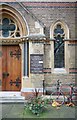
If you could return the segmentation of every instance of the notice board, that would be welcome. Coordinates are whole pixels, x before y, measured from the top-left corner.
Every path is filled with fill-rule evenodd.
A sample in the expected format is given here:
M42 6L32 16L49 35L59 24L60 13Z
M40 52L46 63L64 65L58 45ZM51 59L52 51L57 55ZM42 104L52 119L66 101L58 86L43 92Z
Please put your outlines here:
M43 73L43 54L31 54L30 57L30 73L39 73L37 74L42 73Z

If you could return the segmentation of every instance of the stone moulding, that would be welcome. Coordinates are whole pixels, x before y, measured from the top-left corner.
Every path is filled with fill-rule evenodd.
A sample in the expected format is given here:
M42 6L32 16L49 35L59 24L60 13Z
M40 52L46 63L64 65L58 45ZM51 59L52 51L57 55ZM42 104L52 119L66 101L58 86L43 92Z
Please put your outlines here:
M25 36L18 38L0 38L0 44L17 44L24 43L26 41L34 41L37 42L35 41L39 42L43 42L56 41L54 39L50 39L45 36L46 35L42 35L38 34L40 35L31 35ZM77 39L66 39L68 40L64 39L64 41L68 41L72 42L73 41L77 42Z
M8 38L4 38L6 39L3 38L1 39L0 40L0 44L4 45L5 44L18 44L23 41L20 40L22 39L15 38L17 39L13 38L15 39Z
M30 34L30 35L22 37L21 39L25 40L24 41L28 40L33 41L46 41L47 39L47 37L43 34Z
M22 43L26 41L36 41L40 42L45 41L50 41L45 37L47 36L41 35L28 35L30 36L25 36L18 38L0 38L0 44L17 44Z
M64 39L64 41L76 41L77 43L77 38L75 39Z

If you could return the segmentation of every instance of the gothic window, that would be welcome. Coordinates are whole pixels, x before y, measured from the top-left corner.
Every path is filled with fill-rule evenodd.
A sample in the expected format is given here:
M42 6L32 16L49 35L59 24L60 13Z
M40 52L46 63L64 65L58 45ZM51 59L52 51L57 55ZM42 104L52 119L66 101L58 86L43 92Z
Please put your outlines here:
M61 24L58 23L55 27L54 30L54 36L55 40L54 45L54 68L64 68L65 64L64 66L64 41L63 40L65 36L64 31L64 30L61 25Z
M0 37L20 37L20 31L18 26L17 25L12 19L8 18L4 18L0 20Z

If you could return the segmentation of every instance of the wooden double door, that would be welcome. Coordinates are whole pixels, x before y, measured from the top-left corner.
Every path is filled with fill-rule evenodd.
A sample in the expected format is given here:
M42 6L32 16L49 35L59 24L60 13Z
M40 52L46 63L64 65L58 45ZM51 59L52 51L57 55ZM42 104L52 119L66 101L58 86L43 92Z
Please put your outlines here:
M1 65L0 70L0 78L2 85L2 91L20 91L21 89L21 51L19 46L17 45L12 46L8 45L10 46L0 46L0 67Z

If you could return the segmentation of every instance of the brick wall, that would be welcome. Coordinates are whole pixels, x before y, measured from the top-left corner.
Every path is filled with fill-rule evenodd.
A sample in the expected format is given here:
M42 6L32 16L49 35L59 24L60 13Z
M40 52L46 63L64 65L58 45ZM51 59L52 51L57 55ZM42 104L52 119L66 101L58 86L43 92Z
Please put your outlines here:
M55 22L58 20L60 20L64 21L67 25L69 29L70 33L69 33L70 38L73 38L74 40L76 33L75 35L76 24L76 20L75 22L76 18L77 18L75 12L76 14L76 4L74 3L52 3L48 2L50 3L40 2L42 3L38 2L23 2L23 4L26 9L25 11L17 2L13 3L7 3L9 4L16 8L17 10L21 12L22 16L24 16L24 17L26 20L29 27L29 32L31 33L35 33L37 32L38 34L38 29L34 29L35 27L35 18L31 16L30 15L28 12L31 12L33 16L33 13L35 17L45 25L45 31L47 32L45 32L48 37L50 37L50 26Z
M46 27L46 31L47 29L46 33L49 37L50 36L49 31L50 31L50 27L52 24L54 22L58 20L61 20L65 22L69 28L70 34L70 38L75 38L75 25L76 27L75 22L75 3L23 3L27 9L29 9L39 20L43 22ZM48 31L48 35L47 33Z
M29 35L30 34L40 33L40 28L35 27L35 22L38 21L39 21L39 23L45 26L45 31L44 31L47 37L50 38L50 28L52 24L58 20L60 20L64 21L67 25L69 29L69 33L70 39L76 39L77 35L75 31L77 30L77 15L76 8L77 10L75 3L55 3L47 2L49 3L37 2L23 2L23 6L24 4L23 8L22 5L16 2L10 2L6 3L8 4L15 8L19 11L26 21L28 26L29 31ZM40 44L33 44L33 42L30 49L32 49L29 54L38 54L44 53L44 74L32 74L30 73L31 82L35 84L34 85L35 87L39 87L38 86L39 81L45 79L46 83L49 84L55 83L57 79L59 79L63 82L70 82L75 81L75 76L74 72L70 74L69 73L65 74L61 74L57 73L57 74L52 73L52 55L51 57L52 48L51 50L52 43L49 43L44 45L44 43ZM70 46L69 49L70 57L69 61L70 63L70 67L68 68L75 68L75 62L72 61L75 61L75 48L74 46ZM40 47L41 44L41 49ZM72 63L74 64L71 64Z
M41 3L37 2L39 3L34 2L34 3L29 2L25 2L23 3L26 9L30 11L32 16L34 13L35 18L34 16L33 19L31 15L29 14L19 5L20 6L16 8L22 13L22 14L25 18L27 22L29 27L29 31L32 35L34 33L38 33L40 32L36 29L35 28L35 20L36 22L35 17L36 17L39 21L43 23L45 27L45 31L44 31L47 37L50 38L50 28L52 24L58 20L60 20L64 21L67 25L69 29L69 38L71 39L75 39L76 35L75 32L76 24L76 20L75 22L76 17L75 12L76 12L75 3L43 3L43 2ZM47 84L51 84L56 82L57 79L60 79L63 83L67 83L70 82L75 81L75 75L74 73L68 74L70 73L63 74L59 73L55 74L52 72L53 61L52 60L52 53L51 55L52 49L51 50L52 43L49 43L44 45L44 71L43 69L44 73L44 80L45 80ZM69 66L73 68L75 68L75 48L74 46L68 49L70 54L69 63L70 65ZM38 83L38 81L43 79L42 75L40 75L40 76L36 74L37 75L31 75L32 82L37 85L34 86L38 86L39 85L35 83ZM40 53L41 53L41 49L37 48L37 46L32 46L32 49L37 53L38 50L39 52ZM38 49L37 51L35 50ZM37 81L36 79L37 77Z

